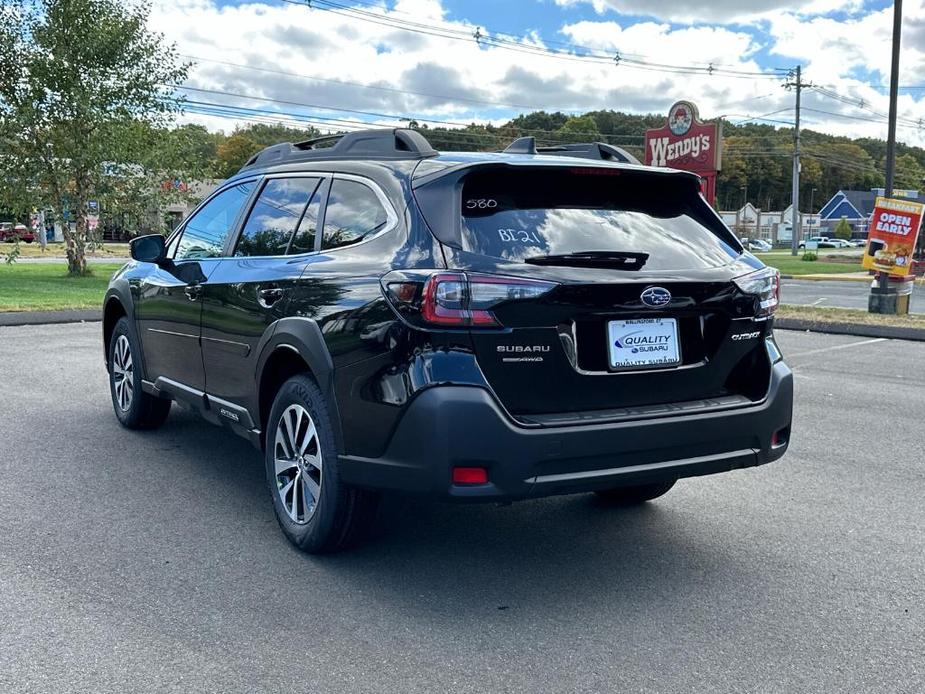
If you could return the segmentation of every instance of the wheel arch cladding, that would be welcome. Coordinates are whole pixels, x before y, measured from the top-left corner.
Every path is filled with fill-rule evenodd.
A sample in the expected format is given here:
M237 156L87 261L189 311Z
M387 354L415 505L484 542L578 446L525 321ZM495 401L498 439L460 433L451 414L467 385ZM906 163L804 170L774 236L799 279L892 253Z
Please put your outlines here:
M110 368L109 357L109 347L113 332L118 321L123 317L129 316L121 300L118 296L112 295L106 299L104 306L103 317L103 336L104 358L106 364L107 370Z
M284 382L296 374L305 373L313 378L324 396L334 427L334 433L338 447L342 449L342 438L339 414L334 397L333 380L334 369L332 360L320 329L313 319L292 317L279 320L272 336L262 351L258 364L258 412L261 431L266 435L268 418L275 396Z

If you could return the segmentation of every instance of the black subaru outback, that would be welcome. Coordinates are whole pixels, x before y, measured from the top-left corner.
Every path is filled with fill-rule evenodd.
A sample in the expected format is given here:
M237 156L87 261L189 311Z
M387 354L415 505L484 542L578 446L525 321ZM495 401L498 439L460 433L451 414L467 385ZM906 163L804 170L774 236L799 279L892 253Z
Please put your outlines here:
M126 428L157 428L175 400L244 437L264 453L269 492L281 527L291 541L308 552L330 551L358 539L373 518L380 490L413 492L460 501L502 501L590 491L613 503L643 502L666 493L678 479L767 463L780 457L789 445L793 380L771 333L779 297L779 275L748 253L701 196L699 178L687 172L643 167L624 151L601 143L538 149L531 137L515 141L504 153L438 153L414 130L367 130L260 151L196 209L170 237L145 236L131 242L132 262L116 273L105 296L103 329L113 406Z

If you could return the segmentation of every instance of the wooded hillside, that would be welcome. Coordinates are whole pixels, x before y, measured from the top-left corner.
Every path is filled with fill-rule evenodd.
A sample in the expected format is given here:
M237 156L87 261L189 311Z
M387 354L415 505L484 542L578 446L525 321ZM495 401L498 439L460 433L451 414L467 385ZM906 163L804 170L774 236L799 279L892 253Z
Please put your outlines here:
M540 111L520 116L501 126L471 125L463 129L432 128L410 121L409 125L422 131L438 150L500 150L516 137L533 134L540 144L592 141L601 141L620 146L642 159L643 131L664 123L663 115L635 115L602 109L578 116ZM717 206L723 209L737 209L747 200L763 210L782 210L790 203L791 183L792 129L753 124L735 125L727 121L724 125L723 169L718 179ZM815 212L839 189L867 189L884 185L885 141L867 138L853 139L804 130L801 187L801 209L808 212L811 196ZM303 130L274 125L255 124L237 130L229 135L210 133L198 126L184 126L188 136L197 143L197 152L209 161L209 167L218 178L233 175L248 157L263 147L282 141L299 141L320 135L312 128ZM898 188L922 189L925 176L925 149L899 144L898 149L896 184Z

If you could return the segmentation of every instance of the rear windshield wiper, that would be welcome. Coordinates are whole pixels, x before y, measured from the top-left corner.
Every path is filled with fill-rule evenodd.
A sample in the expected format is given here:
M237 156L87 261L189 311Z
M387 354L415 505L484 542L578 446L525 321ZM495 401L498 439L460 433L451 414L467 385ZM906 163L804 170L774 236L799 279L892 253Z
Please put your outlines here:
M599 268L609 268L625 270L639 270L644 266L649 257L648 253L613 251L587 251L573 253L553 255L530 256L523 259L525 263L540 265Z

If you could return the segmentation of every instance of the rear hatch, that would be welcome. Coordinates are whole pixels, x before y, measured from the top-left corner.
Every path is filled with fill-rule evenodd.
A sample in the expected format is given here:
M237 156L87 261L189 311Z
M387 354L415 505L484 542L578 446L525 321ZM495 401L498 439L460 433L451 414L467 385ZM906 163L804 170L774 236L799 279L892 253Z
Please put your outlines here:
M491 299L489 311L472 311L471 340L481 370L505 409L523 421L550 424L681 412L746 404L764 397L771 375L763 338L769 328L761 295L744 291L741 276L762 275L760 262L742 252L741 245L701 197L695 176L621 167L558 166L476 166L448 181L429 183L427 193L417 192L422 211L434 230L428 210L441 195L454 197L455 227L434 232L443 242L448 267L465 276L472 307L483 297ZM498 297L497 278L513 287Z

